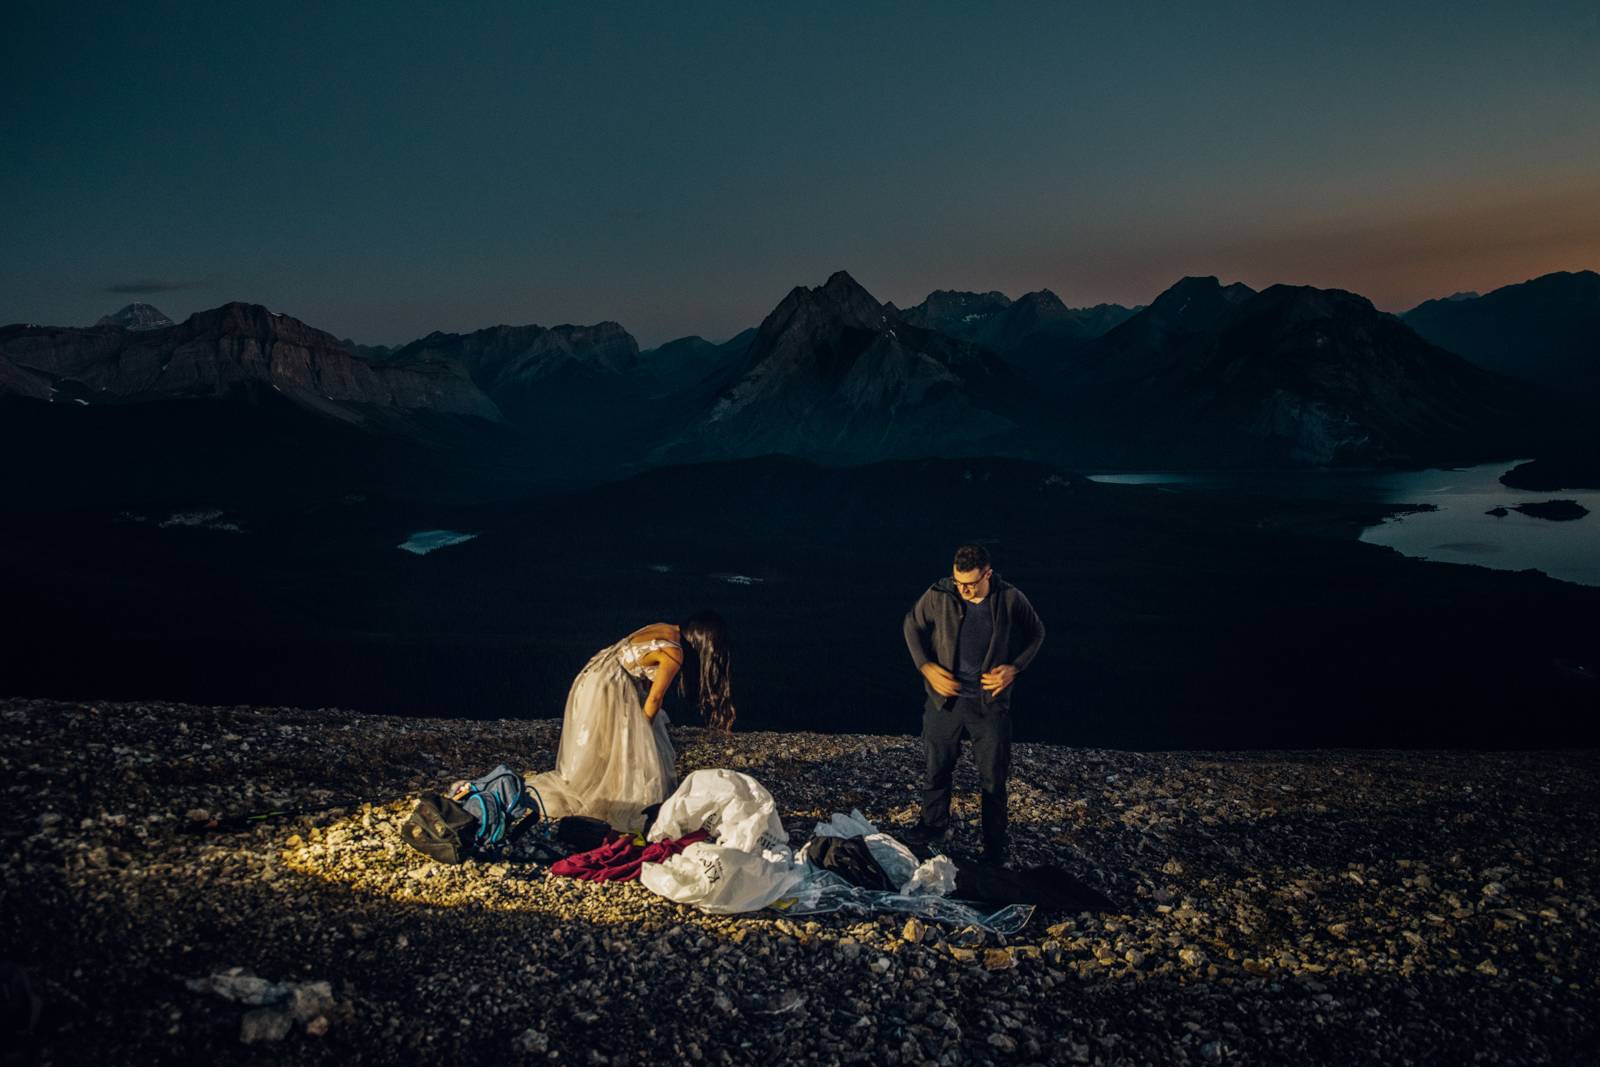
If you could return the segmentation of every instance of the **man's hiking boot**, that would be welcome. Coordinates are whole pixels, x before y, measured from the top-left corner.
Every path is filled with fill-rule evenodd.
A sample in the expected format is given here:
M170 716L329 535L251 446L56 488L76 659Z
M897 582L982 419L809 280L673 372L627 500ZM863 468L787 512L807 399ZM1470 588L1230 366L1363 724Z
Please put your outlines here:
M951 826L940 830L933 830L919 823L903 828L897 828L893 836L907 844L914 845L947 846L953 838L955 832Z
M983 862L988 866L996 868L1008 868L1012 862L1009 848L1003 844L986 844L983 851Z

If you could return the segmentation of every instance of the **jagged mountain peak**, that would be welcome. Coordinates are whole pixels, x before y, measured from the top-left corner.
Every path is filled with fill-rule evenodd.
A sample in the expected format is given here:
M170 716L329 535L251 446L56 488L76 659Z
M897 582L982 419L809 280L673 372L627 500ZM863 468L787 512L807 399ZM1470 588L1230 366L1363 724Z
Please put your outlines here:
M1365 297L1340 289L1324 289L1302 285L1275 284L1257 294L1245 306L1250 314L1272 314L1280 316L1287 321L1301 321L1320 318L1329 318L1339 314L1377 314L1374 305Z
M968 338L984 323L1003 313L1013 305L1011 299L997 290L984 293L943 289L933 291L919 304L899 313L904 321L923 328L937 330Z
M823 286L811 292L832 311L844 317L856 319L869 326L874 324L885 314L886 308L847 272L840 270L831 275Z
M973 307L996 308L1004 308L1012 303L1011 299L999 291L979 292L940 289L931 292L920 306L931 310L964 309Z
M1220 301L1230 304L1237 304L1255 295L1255 291L1242 283L1234 283L1224 286L1216 276L1185 276L1155 298L1149 307L1150 312L1169 313L1181 310L1185 302L1199 300L1210 302Z
M1066 314L1069 310L1066 304L1052 291L1048 289L1042 289L1025 294L1016 301L1014 305L1039 312L1057 314Z
M1155 298L1145 311L1129 320L1127 326L1143 323L1145 328L1159 324L1161 328L1194 329L1207 329L1228 316L1239 306L1256 295L1253 290L1239 282L1223 286L1215 276L1190 276L1182 279Z
M149 303L136 302L127 305L112 314L104 316L96 322L95 326L114 326L133 331L158 329L173 325L173 320Z
M753 347L762 347L762 338L769 339L797 327L808 332L827 324L830 329L841 325L874 331L882 328L898 314L887 309L845 271L839 271L832 274L824 285L813 288L796 285L762 323Z

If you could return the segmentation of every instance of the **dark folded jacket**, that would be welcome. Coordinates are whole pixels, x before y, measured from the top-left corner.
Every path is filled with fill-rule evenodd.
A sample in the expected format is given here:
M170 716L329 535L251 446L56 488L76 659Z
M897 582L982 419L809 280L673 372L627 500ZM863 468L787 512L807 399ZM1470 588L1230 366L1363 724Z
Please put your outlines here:
M869 890L892 891L896 889L871 853L864 837L859 835L845 838L828 835L815 835L808 843L803 853L812 864L840 875L852 884Z

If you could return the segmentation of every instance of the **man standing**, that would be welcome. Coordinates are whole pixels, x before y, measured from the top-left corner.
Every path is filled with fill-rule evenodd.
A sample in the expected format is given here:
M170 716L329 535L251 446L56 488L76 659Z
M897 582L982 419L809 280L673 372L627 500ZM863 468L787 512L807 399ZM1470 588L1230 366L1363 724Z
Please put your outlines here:
M987 551L979 545L963 545L955 553L951 576L935 581L905 616L902 630L913 662L923 676L926 693L922 734L927 766L919 824L904 836L920 841L948 841L952 782L963 734L971 738L973 757L980 777L982 828L985 861L1003 866L1008 860L1007 794L1012 726L1010 714L1011 688L1018 674L1034 659L1045 637L1044 625L1023 593L993 572Z

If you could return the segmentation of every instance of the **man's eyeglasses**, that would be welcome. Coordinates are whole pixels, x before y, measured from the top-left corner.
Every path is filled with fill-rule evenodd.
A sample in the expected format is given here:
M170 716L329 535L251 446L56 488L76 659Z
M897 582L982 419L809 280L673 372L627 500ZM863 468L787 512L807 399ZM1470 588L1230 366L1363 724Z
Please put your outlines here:
M963 592L975 592L978 587L991 575L993 569L986 569L979 578L971 582L963 582L959 580L954 580L957 590Z

